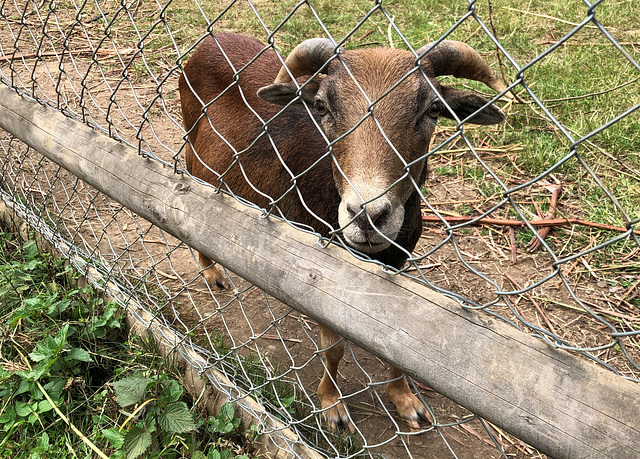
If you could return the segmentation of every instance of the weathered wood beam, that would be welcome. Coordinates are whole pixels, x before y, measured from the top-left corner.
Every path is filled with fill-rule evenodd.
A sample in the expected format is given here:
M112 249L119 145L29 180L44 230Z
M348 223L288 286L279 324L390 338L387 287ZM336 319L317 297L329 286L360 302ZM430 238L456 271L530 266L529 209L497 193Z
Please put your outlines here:
M1 87L0 92L0 126L86 182L280 300L320 322L474 412L555 458L617 458L640 457L640 385L569 353L550 347L545 343L483 313L464 310L457 303L410 279L389 275L335 247L320 248L314 236L294 230L285 223L269 218L261 218L259 213L182 175L173 174L172 168L138 155L136 151L34 102L16 95L10 88Z

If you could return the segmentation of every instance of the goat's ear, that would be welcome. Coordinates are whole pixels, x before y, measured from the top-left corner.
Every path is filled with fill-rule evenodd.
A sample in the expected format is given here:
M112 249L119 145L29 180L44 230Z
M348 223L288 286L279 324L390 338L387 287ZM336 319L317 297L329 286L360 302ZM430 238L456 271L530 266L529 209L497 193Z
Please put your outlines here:
M460 120L464 119L480 109L482 107L487 104L488 99L469 91L465 91L452 88L445 86L441 86L440 93L449 106ZM475 124L484 125L498 124L505 119L504 113L498 108L492 105L485 108L479 112L472 118L468 122ZM446 109L442 109L441 116L454 119L453 114Z
M268 102L280 105L285 105L298 97L298 86L293 82L287 82L285 83L276 83L260 88L257 92L258 97L267 102ZM302 85L300 96L295 103L299 103L303 100L312 105L319 87L319 82L315 80L311 80L304 83L300 82L299 85Z

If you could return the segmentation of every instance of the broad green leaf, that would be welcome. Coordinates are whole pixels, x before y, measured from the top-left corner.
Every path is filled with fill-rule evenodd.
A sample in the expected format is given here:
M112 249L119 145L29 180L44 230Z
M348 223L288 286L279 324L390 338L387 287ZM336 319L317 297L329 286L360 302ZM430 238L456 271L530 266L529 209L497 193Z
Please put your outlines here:
M66 323L58 332L54 338L54 341L57 347L59 353L62 349L66 343L66 341L69 329L69 323Z
M67 353L66 360L70 360L71 359L79 361L88 362L92 362L93 360L90 354L86 350L79 348L73 348Z
M132 426L125 436L124 441L124 447L127 459L134 459L145 453L152 441L151 433L137 426Z
M38 440L37 442L38 446L42 448L46 451L46 449L48 449L50 441L48 434L44 431L41 436Z
M66 343L66 340L69 328L69 324L67 323L59 330L55 337L47 336L37 343L36 348L29 355L34 361L39 362L45 359L51 359L57 355L63 348Z
M16 413L14 406L10 404L5 407L4 413L0 414L0 424L4 424L15 421Z
M221 424L222 424L220 420L219 419L210 417L208 420L209 426L210 427L209 431L216 432L218 432Z
M107 306L105 306L103 316L106 319L110 319L114 315L118 308L113 302L109 302Z
M37 344L35 349L27 355L35 362L39 362L47 359L51 359L56 356L55 350L50 345L53 343L49 339L45 338L45 339Z
M101 432L103 436L107 439L112 447L118 449L122 447L124 443L125 439L124 435L121 434L118 429L114 428L107 429L103 429Z
M168 403L177 401L183 396L184 390L182 386L177 382L172 380L168 386L163 392L163 400Z
M39 260L31 260L29 261L23 265L22 269L24 269L26 271L32 271L42 264L43 263Z
M195 426L192 415L184 402L173 402L168 405L158 413L158 422L164 431L174 433L184 433L195 429Z
M225 403L220 409L220 413L218 417L223 419L226 421L230 421L234 418L235 414L235 408L233 404L231 403Z
M71 303L71 299L65 299L54 302L50 305L49 306L47 310L47 314L51 315L55 314L59 314L63 312L69 307Z
M95 339L100 339L106 336L107 332L106 328L100 327L96 327L92 325L89 329L88 331L88 335Z
M43 386L45 390L54 401L58 400L61 396L63 392L65 386L68 380L64 378L55 378Z
M15 404L16 415L23 417L29 416L30 414L34 412L37 407L37 402L30 404L18 401Z
M147 389L147 379L137 376L131 376L115 382L112 385L116 394L117 402L123 407L125 407L139 402L144 395Z
M31 260L39 255L39 250L37 246L35 241L31 240L29 240L24 243L22 247L23 253L24 258L27 260Z
M19 386L14 395L19 395L26 392L31 391L32 387L33 387L34 383L25 379L22 379Z
M295 395L290 397L280 399L281 403L284 408L289 408L295 400Z
M37 380L41 378L45 374L46 374L53 363L55 363L56 359L48 360L40 362L32 368L32 370L26 373L25 377L31 380Z
M23 300L23 305L30 309L34 309L38 308L42 306L44 302L44 299L39 297L35 297L31 298L28 298Z
M217 449L213 449L215 450L210 450L207 456L208 459L232 459L234 458L234 454L232 450L230 449L224 449L221 451ZM237 456L240 457L242 456Z
M37 412L40 413L44 413L53 409L53 407L48 400L43 400L38 403L38 408Z

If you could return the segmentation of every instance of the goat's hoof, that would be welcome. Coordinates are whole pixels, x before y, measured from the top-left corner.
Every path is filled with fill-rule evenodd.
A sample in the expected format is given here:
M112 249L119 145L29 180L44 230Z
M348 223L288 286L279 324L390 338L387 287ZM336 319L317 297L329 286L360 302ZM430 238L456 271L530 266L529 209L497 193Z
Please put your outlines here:
M325 405L330 407L326 409L323 402L323 414L328 426L332 430L336 430L342 428L348 429L350 433L354 433L355 429L344 403L341 402L336 404L329 404Z
M433 424L433 419L423 403L413 394L409 393L395 400L394 401L399 416L404 419L412 430L420 430L420 425L419 421L422 420L428 422L429 424Z
M212 266L207 269L203 273L206 281L210 288L216 291L227 290L232 289L231 285L228 280L227 276L216 266Z

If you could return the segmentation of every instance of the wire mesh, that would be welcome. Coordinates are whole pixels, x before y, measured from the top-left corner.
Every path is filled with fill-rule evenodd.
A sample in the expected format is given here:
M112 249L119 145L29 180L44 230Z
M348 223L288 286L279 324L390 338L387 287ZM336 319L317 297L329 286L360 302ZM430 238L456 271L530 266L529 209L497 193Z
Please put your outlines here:
M379 115L386 96L420 68L415 66L382 94L369 97L347 64L351 79L368 101L365 115L339 138L325 138L326 159L349 181L349 175L332 150L366 123L374 124L384 142L403 163L404 175L376 195L359 194L361 206L348 223L353 224L362 215L374 224L364 209L405 180L420 192L424 229L417 245L404 265L382 267L410 277L459 300L462 308L482 310L544 340L550 345L582 355L632 381L640 382L639 254L638 91L637 12L630 3L571 2L558 18L531 7L483 2L354 2L338 6L321 1L279 2L170 0L163 2L5 1L0 4L0 80L18 92L138 149L141 154L185 173L184 151L187 144L178 98L178 78L195 49L212 33L237 31L259 38L265 45L261 53L276 52L281 63L298 43L313 36L328 37L337 48L360 49L374 44L414 50L446 38L470 42L499 72L515 100L500 99L473 82L465 87L482 92L508 115L506 124L478 128L466 123L473 115L438 124L427 152L408 162ZM31 150L14 137L2 138L2 199L83 269L89 263L101 273L95 282L115 281L128 298L146 306L155 318L182 335L208 359L202 369L213 366L245 392L217 383L231 398L257 397L267 410L254 416L279 418L315 447L330 457L541 457L535 450L417 382L410 383L434 421L414 431L401 422L384 394L386 366L349 342L339 377L341 397L348 404L357 431L352 435L326 429L315 390L323 369L317 324L225 270L224 291L206 282L196 252ZM298 187L315 165L298 172L283 164L288 176L281 195L254 188L259 199L236 198L268 215L287 219L287 199L305 201L306 191ZM293 226L319 234L323 243L338 243L361 259L369 256L351 249L343 237L344 224L289 221ZM247 145L222 135L236 167L242 169ZM226 170L210 170L213 185L234 196ZM411 176L411 167L426 160L431 168L424 186ZM200 122L219 132L222 128L205 110L212 102L202 101ZM268 131L278 118L261 119L262 136L274 142ZM565 80L577 72L579 87L568 87ZM259 427L278 435L272 424L263 421ZM596 49L604 61L589 59ZM314 106L303 105L314 120ZM532 40L536 46L526 46L517 40ZM237 89L237 79L226 91Z

